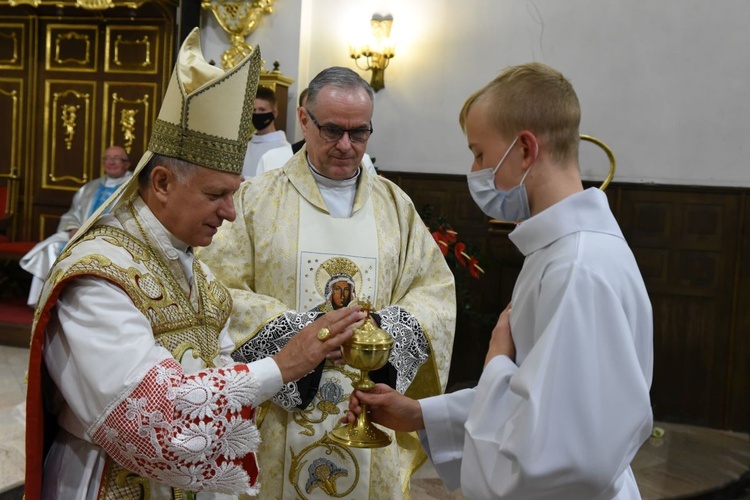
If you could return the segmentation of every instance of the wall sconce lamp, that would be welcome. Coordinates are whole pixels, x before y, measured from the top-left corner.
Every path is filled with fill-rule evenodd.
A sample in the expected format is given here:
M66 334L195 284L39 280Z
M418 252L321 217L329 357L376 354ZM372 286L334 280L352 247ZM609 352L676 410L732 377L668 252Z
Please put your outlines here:
M350 57L354 59L357 67L365 71L372 70L371 80L370 84L374 91L376 92L384 87L384 71L395 54L395 50L393 42L390 37L390 33L393 20L391 15L384 16L374 15L371 22L372 37L370 41L360 46L349 45ZM360 66L360 58L363 58L364 67Z

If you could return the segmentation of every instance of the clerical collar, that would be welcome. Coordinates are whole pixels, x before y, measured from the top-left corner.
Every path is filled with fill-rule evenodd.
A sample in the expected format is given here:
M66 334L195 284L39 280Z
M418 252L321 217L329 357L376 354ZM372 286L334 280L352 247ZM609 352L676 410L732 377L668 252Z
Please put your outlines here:
M309 156L307 156L307 163L310 168L314 178L318 184L330 188L345 188L353 186L356 186L357 180L362 168L358 167L356 173L350 178L341 180L333 179L322 174L316 168L310 161Z
M341 180L332 179L321 174L310 162L308 157L308 165L330 215L335 218L347 218L352 216L354 202L356 195L358 178L361 171L358 167L356 174L350 178Z

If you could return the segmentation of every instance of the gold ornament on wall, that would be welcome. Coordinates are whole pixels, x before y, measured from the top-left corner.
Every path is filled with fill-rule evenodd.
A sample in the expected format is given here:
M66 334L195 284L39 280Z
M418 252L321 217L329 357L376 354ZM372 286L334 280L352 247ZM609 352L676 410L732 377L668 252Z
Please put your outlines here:
M6 3L13 8L20 5L28 5L33 7L46 6L51 6L60 8L65 7L74 7L89 11L101 11L120 7L124 7L132 9L136 9L150 0L7 0L7 2L0 1L0 3Z
M123 146L127 153L130 154L133 142L136 137L135 130L136 124L136 120L135 116L139 110L126 108L121 110L121 118L120 120L121 130L123 134L124 142Z
M88 10L104 10L115 7L112 0L76 0L76 6Z
M62 108L61 118L65 133L64 131L65 136L64 140L67 150L72 150L72 144L75 133L76 125L77 112L80 106L76 105L64 105Z
M264 14L269 14L273 12L272 6L275 0L203 0L201 4L202 8L211 10L220 25L230 36L231 47L222 54L222 68L227 70L233 67L253 51L253 47L246 43L245 38L251 34L257 27Z

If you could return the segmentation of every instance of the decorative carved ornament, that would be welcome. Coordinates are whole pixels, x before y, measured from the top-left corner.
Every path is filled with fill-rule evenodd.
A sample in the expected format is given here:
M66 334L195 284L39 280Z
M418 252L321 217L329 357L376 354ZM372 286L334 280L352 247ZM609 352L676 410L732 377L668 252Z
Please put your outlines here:
M245 38L255 30L264 14L269 14L273 12L272 6L275 0L202 0L201 6L205 9L210 9L220 25L230 37L231 47L222 54L222 68L227 70L235 66L243 59L252 52L253 47L246 43Z

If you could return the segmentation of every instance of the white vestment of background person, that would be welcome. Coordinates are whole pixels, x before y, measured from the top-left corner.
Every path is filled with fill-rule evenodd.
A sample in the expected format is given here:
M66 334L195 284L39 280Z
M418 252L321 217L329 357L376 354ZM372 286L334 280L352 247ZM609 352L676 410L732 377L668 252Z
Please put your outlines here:
M267 152L276 148L290 146L284 131L280 130L261 135L254 134L248 143L243 166L242 174L245 179L258 175L257 168L261 157Z
M126 171L125 176L118 178L112 178L104 176L86 183L75 194L69 210L62 215L58 225L57 232L37 244L20 260L19 265L33 276L27 303L32 307L36 305L37 299L50 269L70 237L69 232L82 226L84 222L99 206L93 206L99 188L102 184L109 188L115 188L132 177L132 172Z

